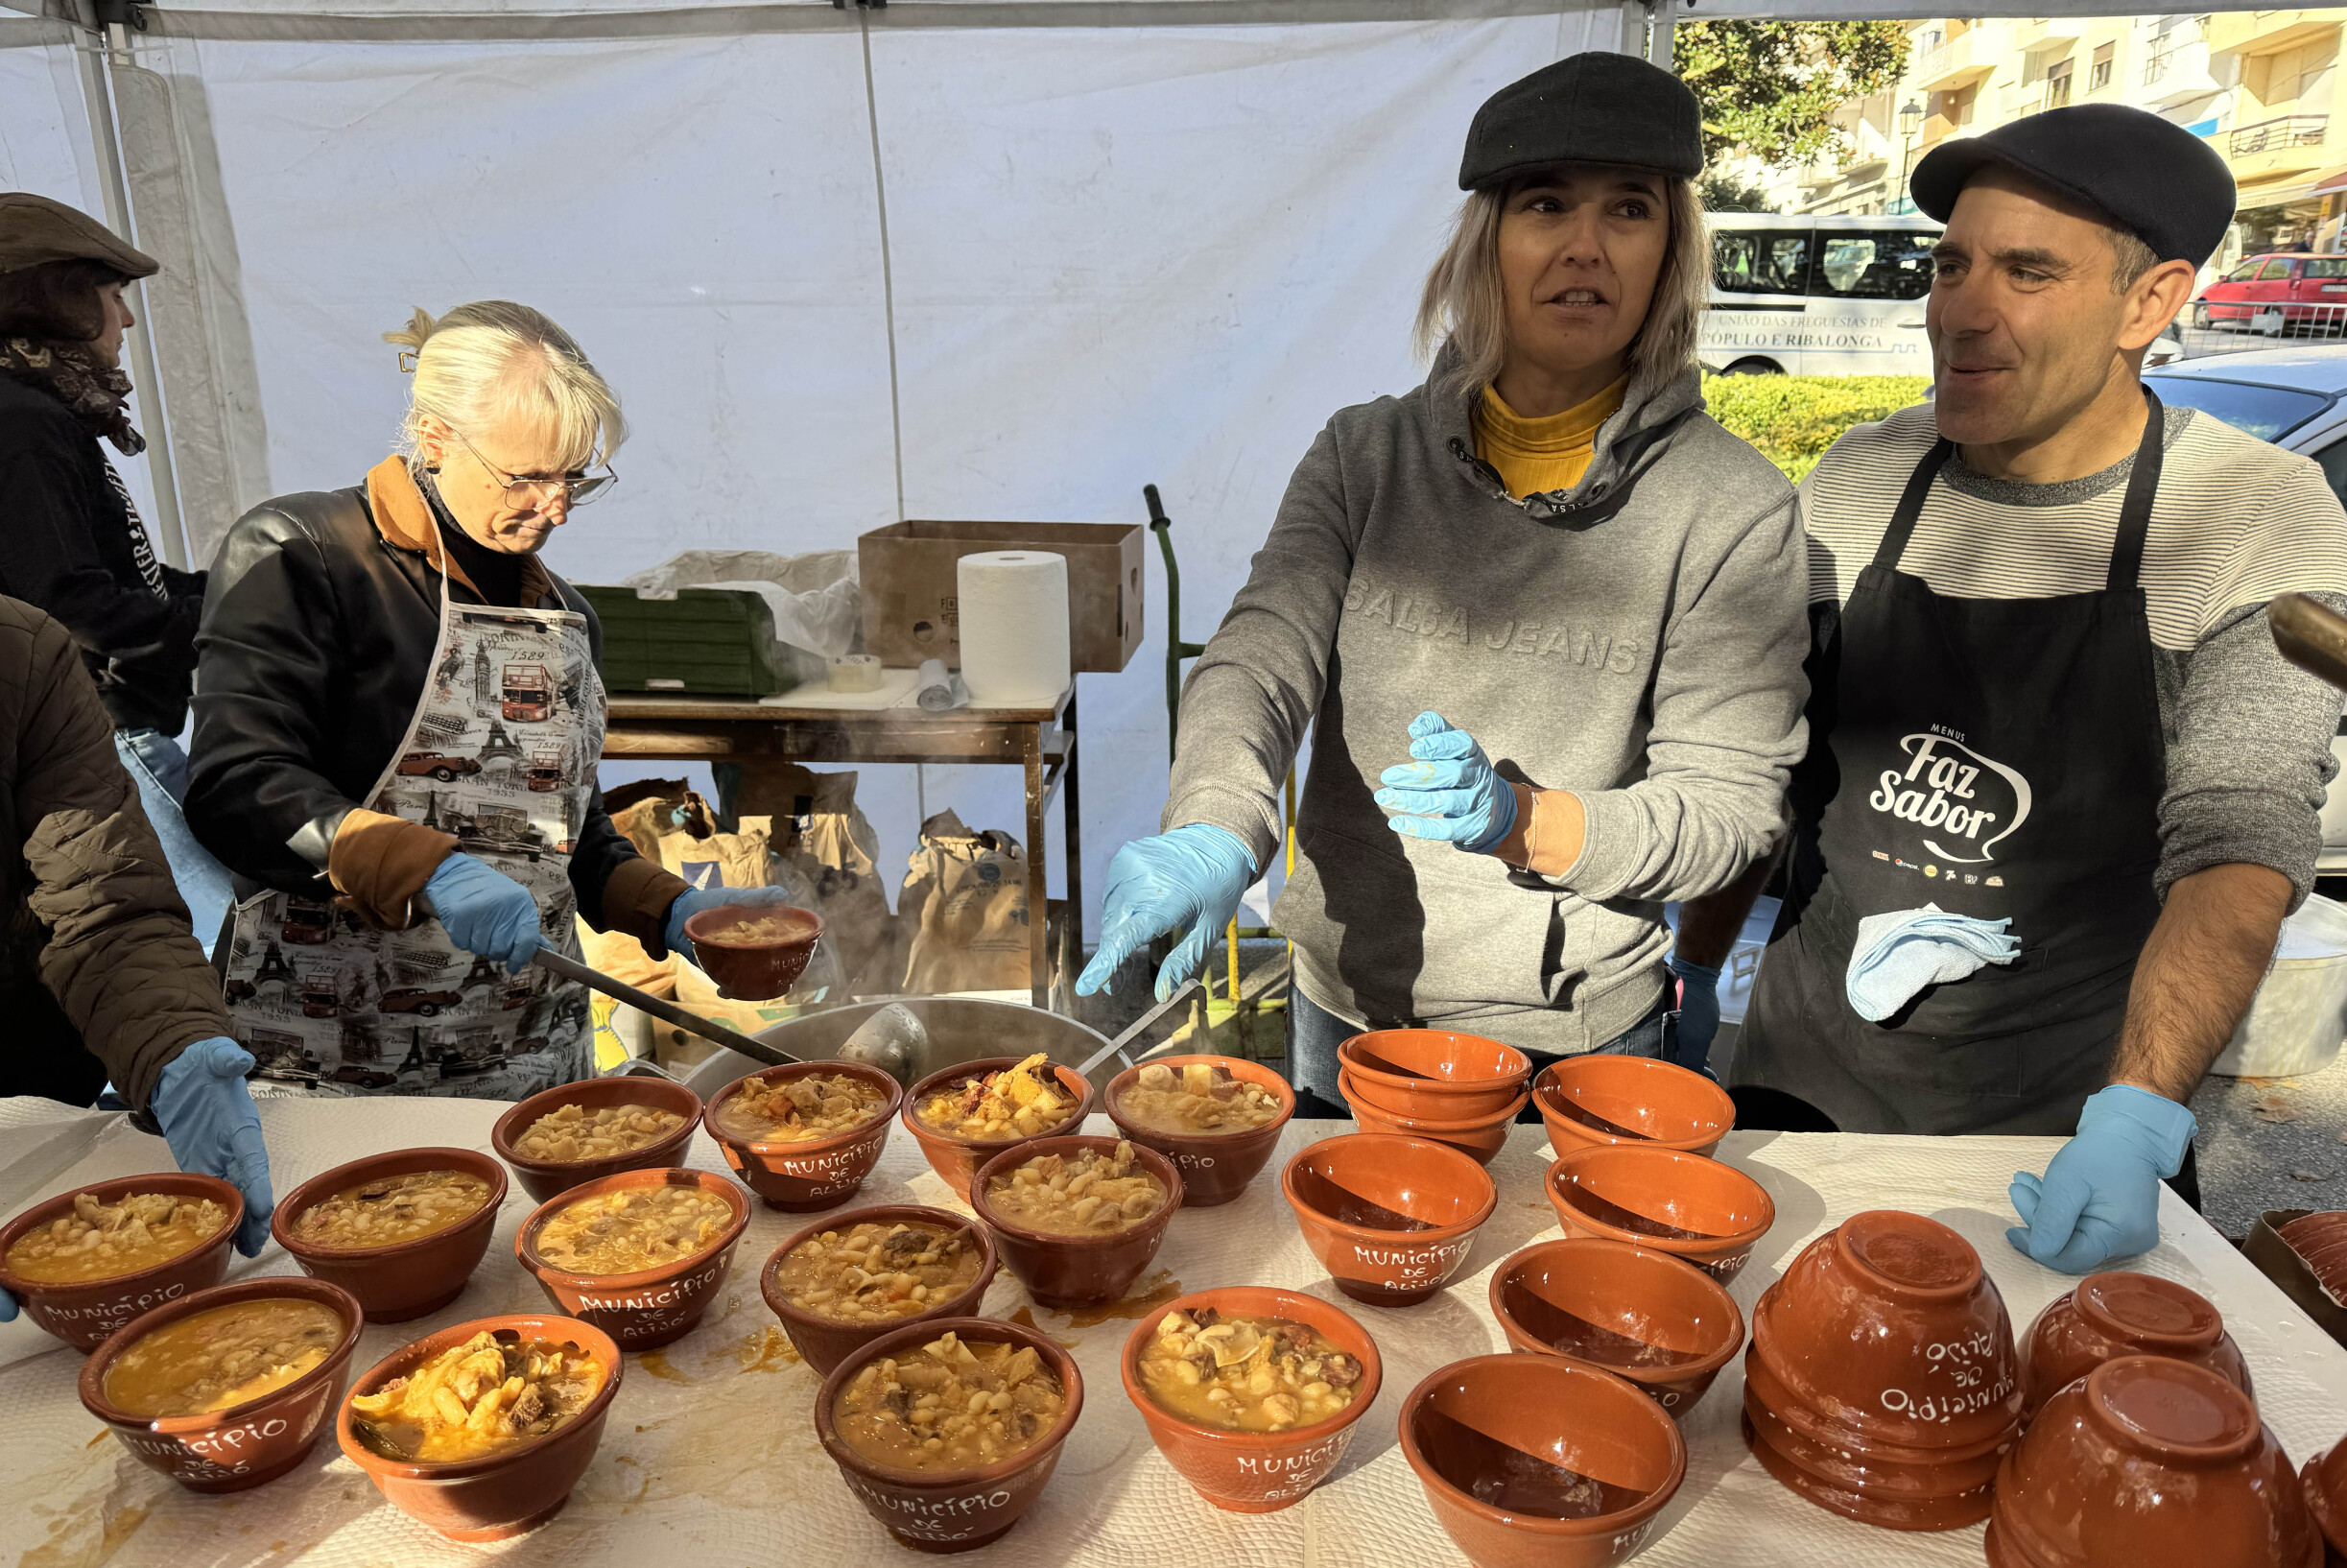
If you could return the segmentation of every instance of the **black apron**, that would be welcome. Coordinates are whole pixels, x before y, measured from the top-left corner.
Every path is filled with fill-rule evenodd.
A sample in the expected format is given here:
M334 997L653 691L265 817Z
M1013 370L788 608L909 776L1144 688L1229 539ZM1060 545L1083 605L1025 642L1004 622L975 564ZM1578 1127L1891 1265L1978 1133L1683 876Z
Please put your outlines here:
M2136 961L2159 913L2153 887L2165 759L2145 598L2137 581L2163 459L2164 409L2147 388L2148 410L2103 590L2048 598L1997 600L1944 597L1897 567L1937 474L1956 449L1943 438L1915 468L1877 551L1840 611L1838 660L1827 659L1832 707L1813 701L1812 766L1824 747L1832 794L1819 820L1797 841L1792 897L1759 972L1731 1080L1789 1093L1818 1108L1846 1132L2071 1134L2083 1100L2104 1084ZM1844 983L1860 919L1929 904L1972 916L2010 919L2019 958L1926 990L1880 1024L1860 1018L1847 1002Z

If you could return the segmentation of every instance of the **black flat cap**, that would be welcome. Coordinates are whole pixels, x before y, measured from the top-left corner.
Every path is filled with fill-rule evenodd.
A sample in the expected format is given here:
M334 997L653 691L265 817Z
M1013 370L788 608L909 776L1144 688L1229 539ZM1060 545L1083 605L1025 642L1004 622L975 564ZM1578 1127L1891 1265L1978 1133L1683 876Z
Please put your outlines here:
M98 260L131 279L151 276L160 271L159 262L123 241L96 220L65 204L31 192L0 192L0 274L49 262L73 259Z
M1500 185L1520 175L1573 162L1603 163L1695 178L1703 169L1700 112L1693 93L1675 76L1633 56L1590 51L1567 57L1503 88L1479 108L1469 130L1458 182L1461 189L1476 190Z
M1981 135L1941 142L1916 165L1909 185L1915 205L1933 219L1947 222L1965 184L1983 168L1999 165L2101 213L2115 226L2139 236L2162 261L2180 259L2199 265L2217 249L2237 207L2235 180L2218 154L2198 136L2147 111L2117 105L2085 105L2048 110L2001 127Z

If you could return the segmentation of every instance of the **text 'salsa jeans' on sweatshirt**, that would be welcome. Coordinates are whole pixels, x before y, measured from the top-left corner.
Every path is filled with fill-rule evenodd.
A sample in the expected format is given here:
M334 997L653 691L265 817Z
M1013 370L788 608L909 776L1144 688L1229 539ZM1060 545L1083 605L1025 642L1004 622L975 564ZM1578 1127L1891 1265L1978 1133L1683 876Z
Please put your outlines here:
M1515 501L1474 453L1470 389L1447 348L1418 390L1339 412L1299 464L1245 585L1187 682L1166 826L1206 821L1234 833L1266 867L1281 838L1278 792L1308 725L1317 724L1299 812L1299 864L1273 915L1296 949L1298 986L1322 1008L1370 1024L1427 1023L1477 1033L1526 1048L1571 1055L1604 1044L1647 1014L1662 990L1662 902L1719 891L1776 843L1789 770L1804 751L1805 554L1793 488L1772 465L1703 413L1697 371L1632 389L1598 436L1595 460L1573 488ZM1587 810L1587 846L1566 875L1546 880L1480 854L1395 835L1372 798L1382 770L1407 758L1409 722L1428 708L1472 733L1507 777L1580 793Z

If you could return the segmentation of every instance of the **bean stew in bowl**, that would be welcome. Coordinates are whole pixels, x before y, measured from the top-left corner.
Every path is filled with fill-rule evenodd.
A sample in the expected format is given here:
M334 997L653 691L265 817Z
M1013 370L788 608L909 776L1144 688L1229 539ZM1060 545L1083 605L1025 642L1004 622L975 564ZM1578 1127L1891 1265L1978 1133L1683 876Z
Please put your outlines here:
M279 1201L271 1221L272 1235L310 1275L341 1285L359 1299L370 1322L391 1322L419 1317L443 1307L460 1294L486 1250L509 1182L502 1163L474 1150L425 1147L372 1155L334 1168L300 1185Z
M704 1124L733 1171L771 1207L788 1212L812 1212L835 1207L860 1189L883 1152L904 1092L888 1073L862 1063L823 1060L769 1067L738 1080L712 1097Z
M827 1372L859 1346L910 1322L926 1319L974 1316L998 1269L993 1243L984 1227L947 1210L913 1205L892 1205L860 1210L808 1227L790 1238L771 1255L761 1277L761 1292L803 1357L819 1372Z
M970 1188L971 1202L1004 1261L1039 1305L1055 1308L1118 1298L1155 1256L1185 1188L1181 1176L1166 1156L1124 1139L1062 1135L1021 1144L996 1155L978 1171Z
M663 1168L680 1164L703 1111L699 1096L684 1085L655 1077L596 1078L557 1086L520 1102L500 1116L491 1132L491 1146L534 1200L542 1202L574 1186L626 1170Z
M1238 1198L1269 1158L1295 1107L1293 1091L1271 1068L1242 1058L1212 1056L1177 1056L1156 1058L1118 1074L1102 1094L1103 1106L1124 1137L1167 1156L1183 1175L1186 1207L1213 1207Z
M670 1343L692 1330L723 1291L734 1251L751 1214L748 1200L737 1183L718 1173L671 1168L622 1172L572 1189L542 1205L522 1224L515 1241L516 1258L537 1278L555 1307L607 1333L625 1350L644 1350Z
M918 1081L906 1095L901 1119L918 1141L933 1169L954 1192L967 1194L977 1168L1005 1151L1038 1138L1079 1129L1097 1096L1091 1084L1072 1068L1050 1063L1042 1054L990 1058L955 1064Z
M231 1184L211 1176L173 1172L111 1178L53 1196L29 1207L0 1227L0 1286L17 1297L32 1323L79 1349L92 1349L134 1318L157 1306L217 1284L225 1274L235 1229L245 1214L244 1199Z

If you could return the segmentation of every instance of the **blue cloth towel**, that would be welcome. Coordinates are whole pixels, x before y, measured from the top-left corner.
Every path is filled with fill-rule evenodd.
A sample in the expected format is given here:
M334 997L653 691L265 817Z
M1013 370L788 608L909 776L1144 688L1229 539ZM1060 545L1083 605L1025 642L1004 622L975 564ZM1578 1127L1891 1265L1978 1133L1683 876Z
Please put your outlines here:
M1941 911L1932 903L1920 908L1867 916L1860 922L1846 977L1846 994L1855 1012L1872 1022L1890 1016L1926 986L1966 979L1987 962L2010 963L2019 952L2019 938L2006 934L2009 918L1989 921Z

